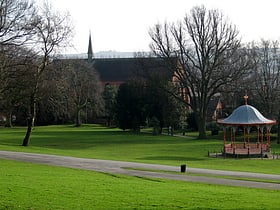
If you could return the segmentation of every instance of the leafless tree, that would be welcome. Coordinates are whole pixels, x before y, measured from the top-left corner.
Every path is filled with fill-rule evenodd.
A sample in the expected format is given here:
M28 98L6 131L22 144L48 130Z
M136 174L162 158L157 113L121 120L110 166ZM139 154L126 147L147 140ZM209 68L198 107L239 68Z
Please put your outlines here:
M26 0L0 0L0 46L5 45L9 45L13 44L19 45L29 41L31 36L35 33L33 25L36 23L36 7L34 6L34 2Z
M3 91L8 92L9 82L12 79L7 77L12 71L12 66L17 66L14 68L19 68L19 65L23 65L23 58L27 56L25 54L22 58L21 53L26 50L22 45L28 42L35 32L34 25L37 21L35 17L36 15L36 7L34 6L34 2L26 0L0 0L0 79L1 83L0 88L0 97L7 99L8 98L3 96ZM14 74L12 78L16 78Z
M30 91L29 87L31 81L34 81L33 75L33 69L29 67L33 63L34 57L30 51L22 46L9 45L5 46L6 50L6 54L1 54L1 63L2 65L0 71L1 71L0 78L1 81L0 86L0 98L2 111L6 112L7 118L6 126L12 127L11 117L16 107L20 106L24 106L24 102L28 96Z
M249 67L247 59L246 49L241 48L241 42L238 36L238 32L235 26L230 23L219 10L208 10L203 6L195 7L185 16L184 20L175 24L157 24L150 31L150 35L152 39L151 48L156 55L163 58L167 61L176 57L178 61L177 69L173 69L175 79L181 88L185 89L190 101L185 101L186 105L191 107L194 113L198 123L199 134L199 138L206 138L206 124L207 108L211 98L220 91L222 87L241 77Z
M64 100L68 105L68 112L72 113L75 117L76 126L81 126L82 122L81 117L81 113L83 112L85 116L85 123L89 117L89 113L99 114L103 111L104 103L102 96L102 86L97 71L85 60L63 60L58 62L61 66L59 72L63 72L58 81L59 84L64 84L60 86L64 96L63 102Z
M255 87L254 91L256 94L255 96L257 100L259 105L263 110L267 116L272 117L276 117L278 113L277 108L279 104L278 102L280 98L280 59L279 42L277 41L266 40L262 40L258 43L253 43L251 47L254 52L255 67L253 76L252 86Z
M72 38L72 28L71 19L69 13L64 14L56 11L46 2L43 7L39 9L37 14L35 18L36 20L33 26L35 31L35 35L32 38L33 43L29 46L32 46L34 51L38 52L39 58L36 63L35 67L36 71L34 75L34 80L32 84L32 91L29 97L29 105L27 123L27 131L24 139L22 145L24 146L28 146L30 141L30 137L36 116L36 106L38 102L39 98L39 92L40 84L42 84L42 76L47 66L51 61L52 57L57 49L61 47L65 47L69 43L69 39Z

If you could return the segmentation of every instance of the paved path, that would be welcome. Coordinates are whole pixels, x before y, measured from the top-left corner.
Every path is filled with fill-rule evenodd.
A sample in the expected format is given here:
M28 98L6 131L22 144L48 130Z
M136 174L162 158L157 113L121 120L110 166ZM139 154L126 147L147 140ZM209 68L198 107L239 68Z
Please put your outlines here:
M179 174L173 173L167 173L170 172L179 172L181 167L152 164L137 163L131 162L116 161L92 159L80 158L64 156L50 155L18 152L0 151L0 158L36 163L59 166L74 168L97 171L98 172L118 174L123 174L133 176L152 178L159 178L177 180L192 182L206 183L213 184L259 188L278 190L280 190L280 175L263 174L255 173L240 172L217 170L191 168L187 168L187 174L183 173ZM234 177L239 178L252 178L270 180L279 180L278 184L276 183L259 182L218 178L202 176L197 176L194 174L203 174ZM148 171L146 170L165 171L167 172L157 172ZM139 170L132 170L137 169Z

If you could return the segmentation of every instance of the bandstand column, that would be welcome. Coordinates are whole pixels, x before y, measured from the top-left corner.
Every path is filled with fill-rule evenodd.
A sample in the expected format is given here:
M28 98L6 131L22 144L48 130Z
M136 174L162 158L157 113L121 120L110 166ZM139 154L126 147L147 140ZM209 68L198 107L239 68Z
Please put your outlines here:
M236 133L237 127L233 126L232 128L233 132L233 154L235 154L236 144Z
M245 126L243 126L244 134L244 147L245 149L246 141L246 130Z
M248 146L248 154L250 154L250 128L252 127L248 126L247 127L247 132L248 136L247 140Z
M257 129L257 148L259 148L259 146L260 140L259 142L260 136L260 132L259 134L260 130L259 132L260 126L258 124Z
M226 126L223 126L224 136L223 135L224 144L225 146L226 142Z
M272 126L273 125L267 125L267 150L271 151L270 150L270 133Z
M233 143L233 131L231 126L230 129L230 135L231 147Z
M263 144L264 130L264 126L260 126L261 138L261 153L263 150Z

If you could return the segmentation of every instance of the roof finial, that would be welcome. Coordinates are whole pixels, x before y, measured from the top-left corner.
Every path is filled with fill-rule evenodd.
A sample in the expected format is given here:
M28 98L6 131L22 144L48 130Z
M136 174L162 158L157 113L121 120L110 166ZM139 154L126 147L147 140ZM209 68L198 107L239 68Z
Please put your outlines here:
M248 105L248 98L249 98L247 94L247 90L244 96L245 104L246 105Z

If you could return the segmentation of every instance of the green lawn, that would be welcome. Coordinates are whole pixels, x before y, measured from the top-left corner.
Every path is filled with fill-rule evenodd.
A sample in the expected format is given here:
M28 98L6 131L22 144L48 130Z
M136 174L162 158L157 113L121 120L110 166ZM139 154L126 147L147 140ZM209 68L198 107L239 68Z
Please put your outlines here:
M62 209L162 209L268 209L278 209L280 205L280 191L213 185L156 179L151 179L118 175L106 174L89 171L42 165L4 160L0 160L0 209Z
M280 205L280 191L223 186L184 182L167 180L132 177L122 175L106 174L81 170L4 160L0 160L0 209L189 209L277 209ZM118 130L89 125L78 128L71 126L56 126L36 127L33 132L30 147L24 147L20 146L25 133L25 128L0 128L0 150L6 150L53 154L81 157L142 162L175 165L185 163L191 167L198 167L260 172L280 174L279 160L207 158L207 151L220 150L223 144L221 138L216 139L200 140L167 136L154 136L147 134L135 134ZM279 145L273 144L273 150L279 152Z
M112 129L89 125L78 128L71 126L56 126L36 127L32 134L30 146L26 147L20 146L25 133L25 128L0 128L0 150L7 150L31 152L63 155L80 157L129 161L175 165L187 164L190 167L196 167L218 169L259 172L276 174L280 174L280 160L254 159L235 159L211 158L207 157L208 150L215 151L220 151L223 145L222 136L216 139L201 140L167 136L155 136L148 134L141 134L137 135L129 132L124 132L117 129ZM273 142L272 151L280 152L280 146Z

